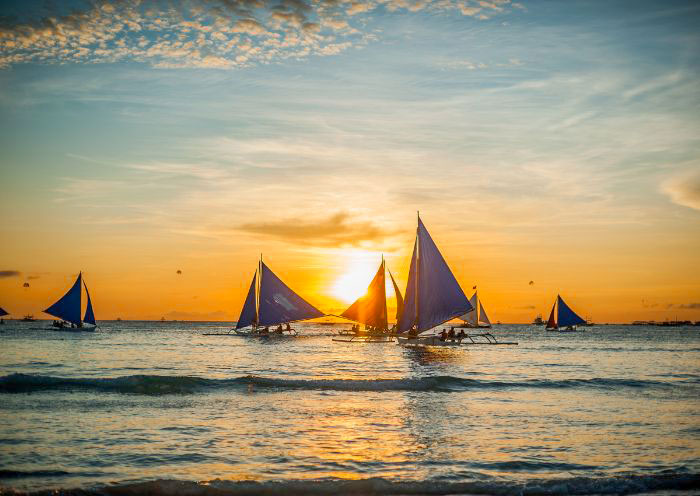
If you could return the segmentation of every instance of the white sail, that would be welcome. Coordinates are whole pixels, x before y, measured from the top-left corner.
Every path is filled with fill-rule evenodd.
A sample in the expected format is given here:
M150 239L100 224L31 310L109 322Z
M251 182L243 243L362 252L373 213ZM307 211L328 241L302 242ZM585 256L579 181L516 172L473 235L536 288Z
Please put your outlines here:
M479 302L479 323L481 324L485 324L491 327L491 323L489 319L481 302Z
M459 317L460 319L469 324L476 326L477 324L477 311L476 313L477 305L477 294L476 291L469 301L473 308L470 311Z

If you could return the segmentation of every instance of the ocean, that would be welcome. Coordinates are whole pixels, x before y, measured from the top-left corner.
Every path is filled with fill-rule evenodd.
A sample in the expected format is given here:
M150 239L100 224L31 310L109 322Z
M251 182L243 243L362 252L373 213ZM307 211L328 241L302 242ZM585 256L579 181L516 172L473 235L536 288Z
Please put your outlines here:
M520 494L524 495L593 494L688 494L700 492L700 329L605 325L570 334L547 333L535 326L497 325L492 331L501 341L518 341L519 346L483 346L414 350L391 344L360 344L332 342L332 333L349 325L331 327L297 323L302 338L264 339L202 335L229 329L231 324L178 322L103 322L98 333L53 332L47 322L7 322L0 330L0 493L66 490L63 494L215 494Z

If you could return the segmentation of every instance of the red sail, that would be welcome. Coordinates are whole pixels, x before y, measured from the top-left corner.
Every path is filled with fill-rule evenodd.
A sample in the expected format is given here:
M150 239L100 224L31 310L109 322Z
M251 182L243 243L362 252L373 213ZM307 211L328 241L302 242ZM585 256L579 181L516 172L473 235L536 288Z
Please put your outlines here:
M557 328L557 324L555 320L555 313L556 301L555 301L546 326L548 328L553 329Z

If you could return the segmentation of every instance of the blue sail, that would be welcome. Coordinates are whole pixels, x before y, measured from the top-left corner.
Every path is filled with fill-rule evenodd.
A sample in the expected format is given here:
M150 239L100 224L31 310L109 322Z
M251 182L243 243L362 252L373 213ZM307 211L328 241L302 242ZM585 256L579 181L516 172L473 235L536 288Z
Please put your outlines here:
M307 302L288 287L261 261L261 277L259 299L258 324L262 326L268 326L277 324L321 317L323 313Z
M397 332L405 332L412 328L416 321L416 297L417 293L416 282L417 275L416 271L417 263L417 259L418 239L416 239L410 264L408 281L404 295L403 306L403 310L397 323Z
M96 323L94 314L88 289L86 285L83 280L83 285L84 285L87 297L87 305L83 320L84 322L89 324L96 325Z
M73 285L64 296L51 306L43 311L48 314L76 325L79 325L81 321L80 315L81 307L81 289L82 276L81 272Z
M0 308L0 317L2 316L9 315L9 313L4 310L5 309Z
M559 327L566 327L576 325L584 324L587 322L579 316L570 308L566 304L560 296L558 296L558 321L557 323Z
M256 318L256 282L257 270L254 275L246 298L238 320L236 325L236 329L244 328L253 324Z
M417 328L419 332L427 330L468 312L473 308L421 220L419 218L418 223L419 256L418 291Z

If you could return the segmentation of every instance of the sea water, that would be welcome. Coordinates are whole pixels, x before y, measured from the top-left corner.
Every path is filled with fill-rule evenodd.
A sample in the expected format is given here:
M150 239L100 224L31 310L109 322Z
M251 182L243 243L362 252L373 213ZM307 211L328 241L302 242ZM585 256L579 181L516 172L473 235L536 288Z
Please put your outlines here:
M500 341L517 341L520 345L409 349L390 343L365 344L334 342L331 334L349 325L333 327L297 323L300 338L266 339L203 335L228 330L231 324L170 322L103 322L96 333L55 332L47 322L8 322L0 328L0 485L5 489L32 492L62 488L114 494L339 494L594 494L687 493L700 491L700 328L661 328L638 326L596 326L570 334L547 333L539 326L496 325L492 331Z

